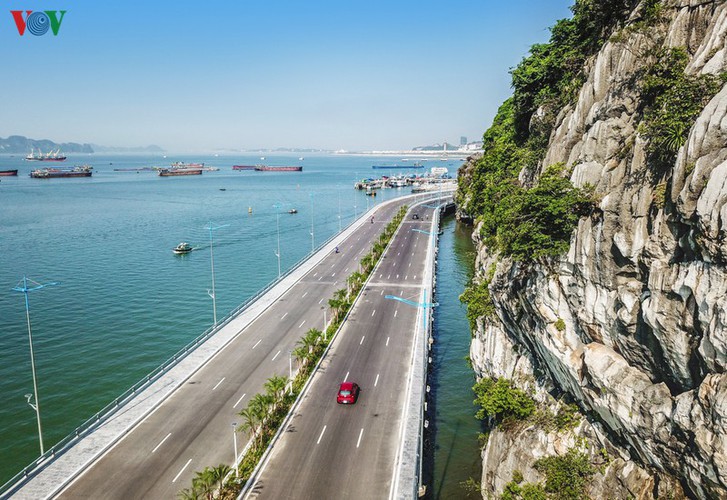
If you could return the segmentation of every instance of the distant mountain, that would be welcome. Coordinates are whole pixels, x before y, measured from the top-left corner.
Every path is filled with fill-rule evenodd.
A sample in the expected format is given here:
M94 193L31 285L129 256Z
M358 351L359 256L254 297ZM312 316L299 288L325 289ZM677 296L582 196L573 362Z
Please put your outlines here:
M62 153L131 153L135 152L150 153L164 152L164 150L158 146L154 145L135 147L119 147L105 146L85 143L83 144L71 142L69 143L57 143L53 141L45 139L41 140L32 139L21 136L14 135L4 139L0 137L0 154L4 153L11 154L27 154L33 149L39 149L44 152L60 149Z
M10 136L6 139L0 138L0 153L25 154L29 153L31 149L39 149L44 152L48 152L52 150L60 149L64 153L93 153L94 151L90 144L68 143L56 143L47 139L41 140L30 139L23 136Z
M156 145L152 145L135 147L121 147L105 146L93 144L91 145L94 151L94 152L101 153L137 153L135 152L144 153L161 153L165 151L164 149Z
M458 146L453 145L445 142L444 144L438 144L426 146L419 146L412 149L414 151L441 151L445 150L445 145L447 151L453 151L458 149Z

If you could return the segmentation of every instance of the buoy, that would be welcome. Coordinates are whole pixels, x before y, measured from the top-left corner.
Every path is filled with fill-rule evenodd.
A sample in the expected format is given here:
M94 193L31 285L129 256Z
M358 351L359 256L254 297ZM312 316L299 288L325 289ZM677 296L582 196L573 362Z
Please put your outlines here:
M251 214L252 214L253 210L252 207L248 207L248 213Z

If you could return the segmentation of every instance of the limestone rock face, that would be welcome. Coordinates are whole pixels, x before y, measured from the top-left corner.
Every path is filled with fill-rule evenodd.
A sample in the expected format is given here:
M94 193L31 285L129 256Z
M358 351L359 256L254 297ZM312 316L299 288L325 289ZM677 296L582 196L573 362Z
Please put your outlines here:
M727 498L727 86L722 89L701 112L669 173L656 180L646 164L645 143L638 134L638 89L628 85L647 62L642 55L653 41L654 33L636 31L625 39L607 42L592 62L576 103L560 110L541 169L558 162L574 165L571 180L576 186L593 185L600 200L601 216L581 219L566 255L558 260L526 266L501 259L489 288L496 310L495 318L481 318L470 352L478 376L509 377L534 390L537 399L547 403L552 390L571 396L588 417L573 432L591 438L615 457L591 484L591 496L648 498L671 491L674 497ZM688 48L688 74L717 74L727 71L727 2L684 0L669 2L660 38L666 46ZM483 495L499 494L517 468L527 480L539 479L531 466L536 458L567 448L570 437L526 428L513 433L495 429L483 453ZM494 258L481 245L476 269L482 277ZM663 202L657 193L662 182Z

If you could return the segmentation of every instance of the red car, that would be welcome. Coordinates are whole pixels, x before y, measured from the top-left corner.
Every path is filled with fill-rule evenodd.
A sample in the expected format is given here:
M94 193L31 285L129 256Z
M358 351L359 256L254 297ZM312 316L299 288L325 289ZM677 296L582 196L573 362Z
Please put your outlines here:
M360 390L359 386L355 383L351 382L343 382L340 386L337 396L337 403L342 404L352 404L356 403Z

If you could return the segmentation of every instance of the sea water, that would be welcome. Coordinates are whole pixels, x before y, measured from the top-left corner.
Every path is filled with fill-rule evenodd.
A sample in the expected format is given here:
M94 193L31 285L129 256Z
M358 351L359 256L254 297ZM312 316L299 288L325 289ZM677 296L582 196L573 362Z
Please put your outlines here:
M40 284L57 283L28 293L44 441L47 450L213 324L212 257L214 262L216 308L218 319L278 277L278 243L282 273L375 204L408 193L410 189L386 189L373 198L353 188L355 180L376 175L419 172L423 170L371 170L371 165L397 161L367 156L308 155L303 159L284 155L248 156L72 155L62 164L23 161L22 155L0 155L0 170L19 168L19 177L0 177L0 485L40 455L35 411L25 401L33 389L24 295L11 290L26 276ZM173 161L200 162L220 170L204 172L201 176L160 177L153 171L114 171L168 165ZM28 174L34 168L91 164L94 172L91 178L32 179ZM232 164L303 165L303 172L232 171ZM171 249L184 240L196 249L188 255L174 255ZM430 161L427 166L447 166L453 172L459 166L451 161Z

